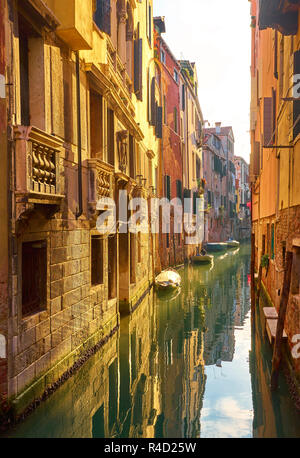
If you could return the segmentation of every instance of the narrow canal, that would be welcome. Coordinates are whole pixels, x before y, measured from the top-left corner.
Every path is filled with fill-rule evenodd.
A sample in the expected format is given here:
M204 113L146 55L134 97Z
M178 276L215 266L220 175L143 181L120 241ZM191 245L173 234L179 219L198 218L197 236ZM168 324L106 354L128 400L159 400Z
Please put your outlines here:
M183 285L181 293L174 297L158 297L153 291L130 317L122 319L120 331L66 383L14 430L8 435L18 437L143 437L156 438L236 437L300 437L300 424L299 417L290 400L283 379L279 391L272 396L268 388L270 372L271 348L263 335L251 340L250 313L250 246L242 246L239 251L228 253L224 256L216 256L213 268L189 266L181 270ZM258 322L258 330L262 333L263 326Z

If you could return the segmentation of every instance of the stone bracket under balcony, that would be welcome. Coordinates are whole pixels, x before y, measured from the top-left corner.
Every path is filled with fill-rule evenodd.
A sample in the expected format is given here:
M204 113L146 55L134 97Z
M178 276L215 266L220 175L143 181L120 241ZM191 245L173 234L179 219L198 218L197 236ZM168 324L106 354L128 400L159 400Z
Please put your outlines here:
M63 144L62 140L54 136L48 134L39 129L32 126L18 126L14 128L15 150L15 190L17 220L24 214L30 212L35 208L40 208L45 205L49 209L48 214L52 214L59 210L61 202L64 196L60 194L59 165L60 154Z

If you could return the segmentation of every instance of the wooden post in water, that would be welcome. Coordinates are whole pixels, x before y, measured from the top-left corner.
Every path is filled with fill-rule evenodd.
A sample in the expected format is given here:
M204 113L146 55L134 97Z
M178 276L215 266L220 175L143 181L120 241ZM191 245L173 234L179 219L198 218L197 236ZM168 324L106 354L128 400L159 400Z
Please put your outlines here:
M256 323L255 322L255 235L253 232L251 235L251 316L252 324Z
M259 307L260 292L261 290L262 276L262 268L263 268L261 263L260 261L259 273L258 277L257 294L256 302ZM265 254L265 235L263 235L262 238L262 242L261 259Z
M273 359L272 363L271 386L271 390L276 390L278 386L278 381L280 364L282 355L282 347L283 339L282 339L286 314L287 307L289 296L291 280L291 275L293 259L293 252L287 252L286 259L286 267L284 275L283 289L280 302L280 306L274 347Z

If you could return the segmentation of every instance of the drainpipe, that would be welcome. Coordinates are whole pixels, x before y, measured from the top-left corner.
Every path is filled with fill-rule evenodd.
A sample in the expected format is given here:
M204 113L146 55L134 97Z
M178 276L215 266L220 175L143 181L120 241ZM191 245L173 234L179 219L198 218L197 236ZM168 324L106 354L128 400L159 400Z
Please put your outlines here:
M78 146L78 206L76 214L77 219L82 215L83 211L82 187L82 149L81 126L81 111L80 88L80 66L79 53L77 50L76 55L76 85L77 107L77 124Z

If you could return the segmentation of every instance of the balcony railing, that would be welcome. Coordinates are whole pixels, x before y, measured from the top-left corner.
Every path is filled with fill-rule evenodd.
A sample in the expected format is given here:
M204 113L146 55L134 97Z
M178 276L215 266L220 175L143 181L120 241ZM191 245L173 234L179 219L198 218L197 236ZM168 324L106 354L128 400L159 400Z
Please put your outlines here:
M106 163L99 159L95 158L88 160L89 177L88 182L88 198L89 210L91 214L95 213L97 203L100 198L113 198L113 179L114 167Z
M50 204L58 205L63 197L60 193L59 166L59 161L60 153L63 143L59 138L48 134L37 128L30 126L19 126L14 128L16 150L15 171L15 193L17 201L17 208L20 203L19 215L26 210L23 205L30 204Z

